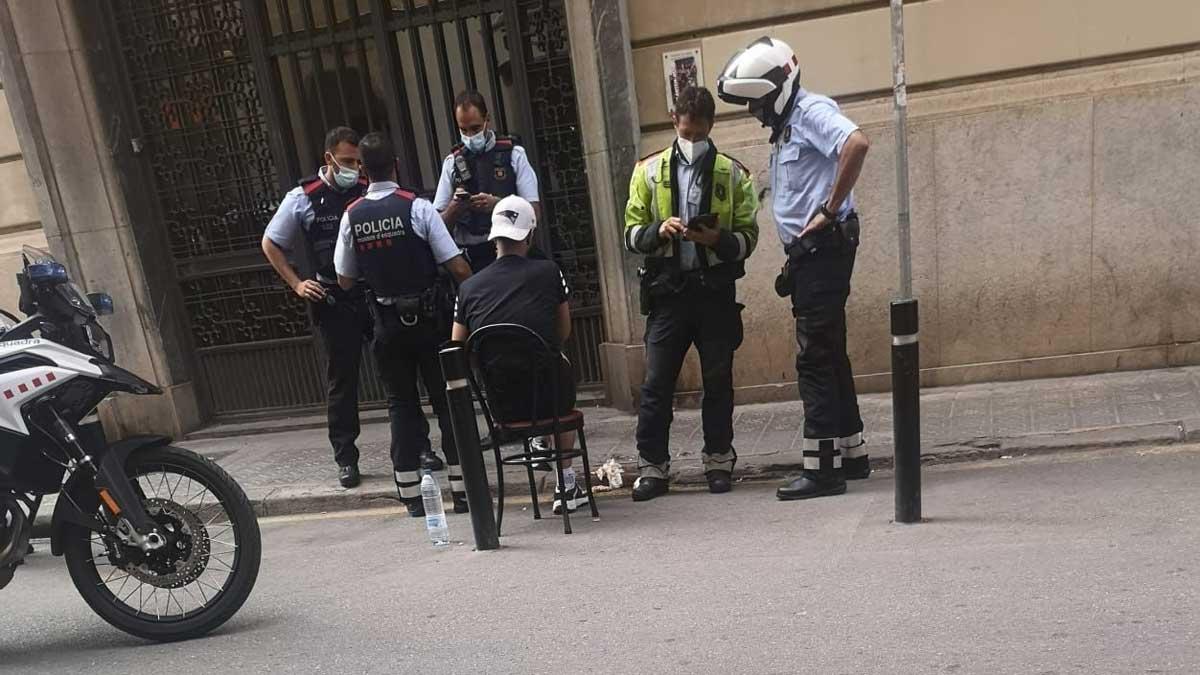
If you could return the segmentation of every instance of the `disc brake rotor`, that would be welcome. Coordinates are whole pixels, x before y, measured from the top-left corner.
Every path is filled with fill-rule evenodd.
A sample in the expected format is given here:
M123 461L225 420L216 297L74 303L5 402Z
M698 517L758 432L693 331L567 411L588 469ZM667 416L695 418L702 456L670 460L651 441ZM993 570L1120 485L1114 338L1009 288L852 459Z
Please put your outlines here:
M164 546L156 550L146 551L113 542L108 542L109 557L111 562L141 582L160 588L174 589L189 585L200 577L208 566L211 547L210 539L206 528L199 517L186 508L172 501L161 499L147 499L144 503L145 511L158 526L166 541Z

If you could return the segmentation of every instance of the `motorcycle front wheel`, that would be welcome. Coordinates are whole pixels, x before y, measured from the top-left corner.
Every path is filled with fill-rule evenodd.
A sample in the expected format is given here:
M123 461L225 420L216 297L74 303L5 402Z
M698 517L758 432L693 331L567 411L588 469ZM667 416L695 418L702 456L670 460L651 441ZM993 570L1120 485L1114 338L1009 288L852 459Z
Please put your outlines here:
M261 557L260 531L253 509L241 487L214 462L187 450L168 446L138 450L127 459L126 473L144 497L143 506L167 539L166 545L155 551L143 551L120 540L116 535L91 531L80 525L66 523L63 533L63 553L72 581L86 602L97 614L116 628L142 638L162 642L195 638L207 634L229 620L247 600L257 578ZM94 505L99 519L111 521L98 499Z

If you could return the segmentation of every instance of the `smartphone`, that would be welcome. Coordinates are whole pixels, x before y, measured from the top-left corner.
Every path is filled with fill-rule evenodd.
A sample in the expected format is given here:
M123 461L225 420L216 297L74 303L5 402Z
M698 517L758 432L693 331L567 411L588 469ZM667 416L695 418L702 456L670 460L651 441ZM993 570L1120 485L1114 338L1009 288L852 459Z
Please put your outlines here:
M707 228L711 229L718 227L717 214L703 214L690 219L686 225L686 228L691 230Z
M459 189L454 193L454 198L459 201L469 201L472 196L469 192L463 189Z

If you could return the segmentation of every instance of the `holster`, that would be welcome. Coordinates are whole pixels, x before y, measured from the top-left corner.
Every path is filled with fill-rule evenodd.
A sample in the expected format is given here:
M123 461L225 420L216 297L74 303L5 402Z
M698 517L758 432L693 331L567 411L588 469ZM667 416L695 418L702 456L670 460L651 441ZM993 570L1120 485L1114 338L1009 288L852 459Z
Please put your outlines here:
M823 250L840 250L848 248L857 248L860 242L861 227L857 213L851 211L846 217L817 232L811 232L797 239L785 249L787 258L775 280L775 292L782 298L790 297L794 287L794 275L798 265L802 259Z
M419 294L395 297L391 303L386 305L379 302L374 294L368 293L369 306L376 328L376 335L384 334L390 318L396 318L402 327L409 328L435 321L437 317L437 309L438 287L434 286Z
M640 284L639 302L642 315L646 316L650 314L656 304L656 300L682 292L687 284L677 265L670 264L662 257L651 257L646 259L645 264L638 269Z

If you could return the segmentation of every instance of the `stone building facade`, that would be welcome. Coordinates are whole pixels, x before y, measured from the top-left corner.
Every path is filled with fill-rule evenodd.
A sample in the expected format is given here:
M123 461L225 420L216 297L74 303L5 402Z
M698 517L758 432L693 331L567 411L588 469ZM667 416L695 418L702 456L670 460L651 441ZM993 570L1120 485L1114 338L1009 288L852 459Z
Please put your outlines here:
M209 343L210 336L236 323L249 334L276 320L304 328L282 288L254 288L234 311L208 303L210 280L242 283L264 263L246 243L268 218L272 200L315 160L294 148L312 144L317 121L296 118L307 86L293 69L311 68L307 51L332 50L317 88L344 91L345 60L371 65L357 116L417 132L408 171L420 182L451 132L438 105L422 104L422 83L438 102L472 68L509 98L509 125L531 137L543 183L557 201L551 246L588 294L578 356L615 406L633 408L643 371L642 320L637 311L636 259L621 249L622 214L629 176L636 159L671 142L662 55L694 48L708 87L733 51L763 34L782 38L797 48L804 87L835 97L872 138L872 149L856 193L865 229L849 312L852 356L864 391L889 386L888 304L897 281L889 23L886 5L874 0L786 0L653 2L649 0L484 0L477 2L339 0L333 22L304 14L328 5L310 0L5 0L0 3L3 90L12 115L0 111L0 165L5 193L0 209L0 276L11 273L20 243L46 243L90 290L108 290L118 303L110 324L122 361L167 389L164 398L112 402L105 419L121 431L186 432L207 418L259 404L230 404L226 393L255 386L230 376L266 363L271 371L314 372L312 345L289 333L254 342ZM922 305L922 362L926 385L1061 375L1200 362L1200 191L1194 188L1200 137L1200 3L1184 0L925 0L907 3L914 287ZM165 222L179 210L163 197L163 157L144 128L151 121L136 68L154 68L135 48L140 35L169 36L173 21L198 42L211 45L209 80L253 72L229 92L261 119L252 130L256 184L266 186L238 216L245 237L224 254L191 254ZM761 210L762 241L740 286L747 334L734 366L739 402L795 398L791 316L771 287L782 256L769 209ZM742 112L720 103L714 141L766 182L767 134ZM250 412L277 414L320 395L319 381L265 383L288 390ZM219 126L162 106L169 124L158 142ZM693 402L700 383L694 354L681 377L681 404ZM133 33L117 23L148 17L160 22ZM0 284L0 300L10 305L11 284ZM424 59L428 80L412 74ZM479 50L492 54L485 73Z

